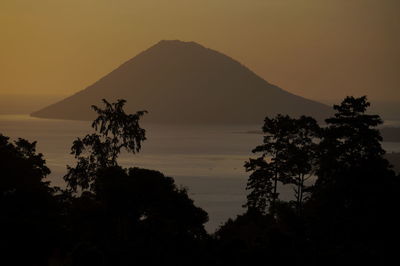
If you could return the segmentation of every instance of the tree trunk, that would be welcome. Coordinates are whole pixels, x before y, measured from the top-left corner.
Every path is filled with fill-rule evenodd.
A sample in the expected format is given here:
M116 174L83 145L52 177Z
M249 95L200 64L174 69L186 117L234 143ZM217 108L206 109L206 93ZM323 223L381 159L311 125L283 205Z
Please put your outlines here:
M278 179L278 174L276 169L274 179L274 189L272 201L271 212L272 216L275 216L276 201L277 197L277 193Z
M299 212L301 203L301 197L302 189L301 174L299 174L298 179L297 187L298 185L297 192L297 212Z
M302 174L301 175L300 187L299 200L299 209L298 211L300 215L302 208L303 195L304 181L304 176L306 175Z

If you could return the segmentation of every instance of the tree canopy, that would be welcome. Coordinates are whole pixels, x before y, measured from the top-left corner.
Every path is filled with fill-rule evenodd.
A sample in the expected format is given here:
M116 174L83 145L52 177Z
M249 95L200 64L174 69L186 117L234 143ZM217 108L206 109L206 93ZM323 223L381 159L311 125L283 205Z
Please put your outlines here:
M385 152L381 145L382 139L378 126L382 124L381 118L377 115L367 113L370 104L365 97L346 97L341 104L334 106L335 114L326 120L326 125L319 127L315 120L309 117L291 118L287 116L278 115L274 118L266 118L263 129L264 135L263 144L252 151L262 155L245 163L246 170L251 171L247 187L250 191L247 203L248 211L246 215L228 223L221 228L221 232L235 229L240 236L244 227L240 224L254 216L254 209L273 219L275 223L265 222L263 225L273 230L264 236L264 241L272 241L276 233L281 233L282 227L289 236L288 242L295 243L297 248L290 254L308 259L294 261L298 264L327 264L338 265L347 262L356 264L365 263L385 264L389 261L388 257L395 254L388 244L400 236L397 224L399 220L393 211L400 202L395 196L400 184L400 179L393 171L389 163L383 156ZM293 205L281 201L277 204L279 190L275 193L277 181L284 185L293 185L297 204ZM314 182L304 183L306 178L311 177ZM266 209L267 205L278 205L273 209ZM252 243L249 248L259 248ZM307 197L303 198L304 191L308 193ZM265 234L265 229L258 233ZM268 249L266 244L261 248Z
M92 127L96 133L89 134L82 138L78 138L72 143L71 152L78 161L75 167L68 166L68 172L64 178L72 190L76 191L79 186L83 190L87 189L92 190L92 185L98 171L101 169L118 165L117 160L118 156L123 149L131 153L135 153L140 151L142 142L146 139L144 129L140 127L139 122L140 119L147 111L139 111L134 114L126 114L123 108L126 101L121 99L114 103L110 103L104 99L103 100L105 107L101 108L94 105L91 107L99 116L92 122Z
M311 117L302 116L297 118L281 115L264 119L262 143L252 150L256 156L245 162L245 168L250 174L248 178L246 212L227 221L213 234L206 233L204 225L208 220L207 212L195 205L186 188L178 186L172 178L158 171L134 167L125 168L118 164L118 157L123 150L133 154L140 151L146 132L139 123L144 111L128 115L124 110L124 99L113 103L103 100L104 108L92 106L98 116L92 123L94 132L74 141L71 150L76 160L76 167L68 166L65 178L67 189L52 187L47 178L50 173L43 156L36 149L36 143L23 139L12 141L0 133L0 254L3 261L11 260L14 265L159 265L163 264L186 265L258 265L260 261L272 264L320 265L363 264L388 265L397 254L397 246L393 245L400 237L398 210L400 180L384 157L385 152L381 145L382 139L378 127L382 122L379 116L368 113L369 102L366 97L348 97L340 104L334 106L335 114L321 126ZM293 188L292 198L286 201L279 192L285 185Z

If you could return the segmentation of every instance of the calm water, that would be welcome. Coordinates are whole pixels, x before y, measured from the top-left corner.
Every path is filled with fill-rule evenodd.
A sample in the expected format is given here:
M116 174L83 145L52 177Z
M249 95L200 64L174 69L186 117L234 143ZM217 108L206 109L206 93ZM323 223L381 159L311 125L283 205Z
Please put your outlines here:
M140 153L135 155L123 154L118 162L127 167L135 166L158 170L169 176L174 177L177 184L188 188L190 196L196 204L208 212L210 220L206 227L208 231L213 232L218 226L229 218L233 218L245 210L241 207L245 202L247 175L243 167L244 161L251 156L251 149L262 141L262 136L257 134L244 134L243 132L260 129L261 125L226 126L172 126L145 124L141 125L147 130L147 138ZM54 185L63 186L62 176L66 173L66 165L75 163L69 152L72 141L77 137L83 136L91 131L90 122L38 119L23 115L0 115L0 133L13 138L21 137L32 141L36 139L38 151L44 154L48 166L52 171L49 178ZM384 143L385 150L400 152L400 143ZM282 191L283 195L288 194Z
M135 155L123 154L118 162L125 166L135 166L158 170L175 179L177 184L188 188L190 196L194 200L195 204L205 209L209 214L210 221L207 225L208 231L214 231L222 222L243 212L242 206L245 201L245 187L247 175L243 167L244 162L251 155L250 151L261 139L261 135L241 133L250 130L257 129L258 125L252 126L235 127L225 126L172 126L150 125L142 124L147 131L147 139L143 144L141 152ZM0 115L0 133L13 138L21 137L32 141L36 139L38 151L44 154L48 166L52 171L49 178L54 185L63 186L62 176L66 173L66 164L74 164L74 159L69 153L72 141L79 136L83 136L91 131L90 122L37 119L22 115Z

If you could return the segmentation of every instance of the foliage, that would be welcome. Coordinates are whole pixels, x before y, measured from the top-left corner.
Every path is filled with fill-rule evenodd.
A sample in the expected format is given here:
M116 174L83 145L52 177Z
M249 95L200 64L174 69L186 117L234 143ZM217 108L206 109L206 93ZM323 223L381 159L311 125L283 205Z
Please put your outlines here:
M288 116L278 115L274 118L266 118L263 128L264 136L263 144L256 147L253 151L255 153L261 153L261 156L255 159L250 159L245 165L246 171L252 171L246 188L251 191L247 198L247 207L258 210L263 213L278 200L279 196L278 189L278 183L294 185L295 194L297 206L300 210L306 188L305 181L310 177L313 172L313 162L315 161L316 141L319 135L319 127L316 121L310 117L303 116L298 119L291 118Z
M266 211L267 206L273 205L275 201L279 198L278 189L278 182L284 183L288 182L288 175L287 163L289 159L288 150L291 136L294 132L293 120L288 116L279 115L275 118L271 119L267 117L263 126L264 138L263 144L256 147L253 151L253 153L262 153L257 159L251 159L247 162L245 164L246 171L253 171L249 178L247 189L251 191L246 205L250 208L254 208L262 212Z
M1 179L0 192L2 196L15 190L18 188L25 189L31 189L32 187L43 186L47 187L48 183L44 181L45 178L50 172L49 168L45 165L45 161L42 154L36 152L36 142L29 143L31 142L20 138L13 143L9 142L9 138L0 134L0 165L3 174Z
M327 126L323 132L323 137L319 146L319 159L317 163L317 179L308 208L312 238L319 244L317 251L324 256L326 252L339 261L340 256L346 257L348 261L355 263L382 263L385 259L382 235L381 231L387 224L389 220L398 220L389 213L379 214L386 208L393 209L399 203L391 191L399 185L399 177L396 176L383 156L385 152L381 145L382 138L377 128L382 122L379 116L366 114L367 108L370 104L365 97L356 98L348 96L341 104L333 106L336 111L335 116L326 120ZM395 227L391 227L391 235L396 232Z
M302 116L298 119L294 119L295 133L292 138L288 152L289 153L288 168L290 180L289 183L295 186L294 187L296 208L300 212L302 208L303 201L307 199L311 187L305 184L312 176L315 172L315 164L318 159L317 156L318 143L321 129L314 118Z
M42 154L36 152L36 142L31 142L20 138L16 141L12 142L6 137L0 134L0 249L0 254L3 262L12 259L15 264L42 264L54 246L52 244L56 245L61 234L58 222L60 218L59 205L55 196L56 188L51 188L45 178L50 172L43 158ZM24 256L18 256L18 250L24 250Z
M323 132L323 138L319 146L319 155L320 159L318 163L318 183L330 182L331 177L335 176L337 171L341 171L352 168L359 167L364 163L370 160L382 161L382 157L385 153L381 145L382 138L379 131L376 127L382 123L381 118L377 115L372 115L366 114L367 109L370 105L365 96L358 98L350 97L346 97L341 105L334 105L336 112L333 118L326 119L327 126Z
M75 167L68 166L68 172L64 178L70 188L76 192L78 187L84 190L88 189L93 190L92 185L99 169L116 166L118 156L123 149L131 153L139 152L141 148L141 144L145 139L145 130L140 127L139 122L140 119L147 111L140 111L135 114L126 114L123 108L126 100L118 100L114 103L110 103L103 98L104 109L93 105L92 108L97 112L98 116L92 123L92 127L97 133L88 134L83 138L78 138L72 143L71 152L78 161Z
M265 119L263 143L252 150L260 156L246 162L246 170L251 171L248 183L247 212L229 220L212 236L205 233L204 225L209 216L191 200L186 189L176 185L173 179L157 171L133 167L128 169L118 166L118 156L123 149L133 153L139 152L146 133L138 124L143 112L130 115L123 112L124 100L114 103L105 102L105 109L94 107L99 117L91 124L97 132L73 142L72 151L77 160L77 167L70 167L65 179L70 190L66 191L51 187L46 178L50 172L42 155L36 151L36 143L22 139L12 142L0 133L0 254L3 260L12 259L15 265L134 265L138 264L155 265L167 264L182 265L256 265L262 261L271 264L321 265L362 264L386 265L392 262L391 257L397 257L397 246L392 244L400 238L399 218L396 212L400 203L398 195L400 180L383 156L382 139L377 128L382 122L378 115L366 114L369 104L366 97L347 97L341 104L333 106L336 112L326 123L321 129L313 118L303 116L296 119L281 115ZM284 185L294 186L295 204L279 200L279 188ZM315 175L316 181L312 187L306 179Z
M296 264L319 265L323 264L338 265L344 262L355 264L373 263L381 266L389 261L389 257L397 254L386 244L396 240L400 235L398 227L399 218L393 211L400 205L399 199L395 196L400 185L400 177L395 175L384 156L385 152L381 145L382 138L377 127L383 122L378 115L367 114L367 110L370 104L365 96L360 98L346 97L342 103L334 106L335 114L326 120L326 126L319 128L314 119L305 117L294 119L279 115L274 119L266 118L264 145L257 147L255 151L263 152L262 156L246 163L247 170L252 170L247 187L253 190L249 193L247 206L251 212L253 206L263 213L267 204L274 202L274 178L284 184L294 184L298 212L290 214L291 207L282 209L276 208L268 215L272 214L279 228L284 228L285 233L296 232L291 241L295 242L296 249L289 252L307 260L297 259ZM231 229L231 235L241 235L242 227L231 227L243 219L238 217L237 221L228 223L221 228L221 232ZM315 175L316 181L312 187L305 187L305 176ZM275 233L270 232L263 237L264 242ZM303 199L301 194L305 191L310 195ZM260 230L259 235L266 231ZM249 226L253 221L247 221ZM272 224L266 226L274 228ZM273 167L277 162L281 163ZM292 223L287 221L297 221Z
M175 261L175 265L184 265L188 256L194 256L198 253L194 247L206 239L207 235L204 228L204 224L208 219L207 213L200 208L196 207L188 195L186 189L177 187L172 178L168 177L157 171L137 168L126 169L118 165L117 159L123 149L128 152L135 153L140 151L141 144L145 139L145 130L140 127L139 120L145 112L138 112L134 114L126 114L123 109L125 101L121 100L115 103L109 103L103 100L106 105L104 109L93 107L99 116L93 121L92 126L97 132L76 140L72 146L72 152L78 161L75 168L69 167L65 179L72 190L76 192L78 187L84 191L81 195L72 197L69 209L70 225L75 238L80 240L75 242L72 258L77 263L86 263L96 257L89 254L107 254L103 261L113 257L118 257L118 261L114 260L112 265L123 265L137 263L142 263L160 265L164 260ZM187 250L186 255L179 255L177 250Z

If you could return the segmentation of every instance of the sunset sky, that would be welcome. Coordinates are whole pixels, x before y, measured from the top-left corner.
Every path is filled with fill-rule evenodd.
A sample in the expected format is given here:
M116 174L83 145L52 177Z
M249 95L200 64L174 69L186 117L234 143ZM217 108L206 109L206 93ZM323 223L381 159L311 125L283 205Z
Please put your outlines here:
M243 63L265 79L293 93L317 100L339 99L346 95L369 95L371 99L386 101L400 101L400 0L180 0L29 0L0 0L0 95L20 94L31 95L69 95L88 86L124 62L163 39L177 39L196 42L224 53Z

